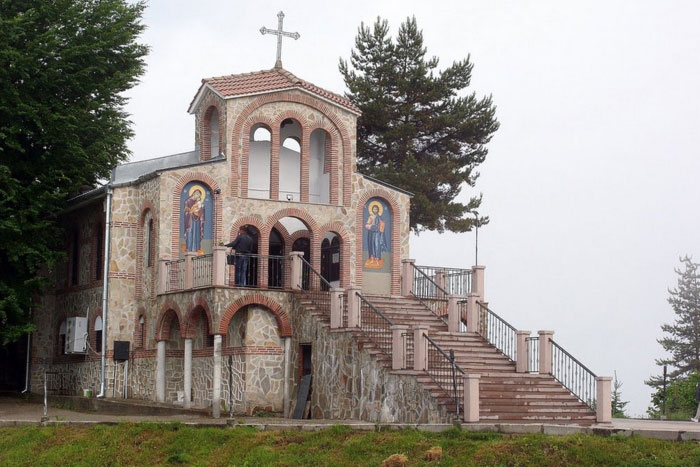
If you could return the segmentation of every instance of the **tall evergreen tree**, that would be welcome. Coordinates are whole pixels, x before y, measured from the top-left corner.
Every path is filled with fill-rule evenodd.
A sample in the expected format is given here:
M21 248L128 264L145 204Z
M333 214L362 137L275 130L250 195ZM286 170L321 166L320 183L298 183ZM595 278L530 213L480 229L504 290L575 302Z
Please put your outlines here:
M348 89L346 95L363 111L358 123L358 168L363 173L390 183L413 193L410 221L413 231L430 230L463 232L470 229L474 220L466 215L479 207L482 196L472 196L466 204L455 201L464 184L473 187L479 174L475 168L484 161L487 154L486 145L499 126L491 96L478 99L474 93L464 92L470 83L473 66L468 56L439 72L437 57L427 57L422 34L414 18L408 18L400 27L395 42L389 35L388 21L378 18L372 28L361 23L349 63L341 58L339 67ZM480 225L489 221L486 217L481 219Z
M622 398L621 390L623 383L618 380L616 372L615 371L614 376L612 391L611 395L612 413L613 418L627 418L627 415L625 411L627 404L628 406L629 401L623 401Z
M55 220L68 198L86 186L94 186L97 180L107 177L111 168L128 156L126 141L132 134L123 106L127 100L122 93L133 86L143 71L147 47L136 41L144 26L140 23L145 4L122 0L0 0L0 213L0 345L15 340L31 329L28 311L32 298L47 282L39 273L42 268L50 269L62 256L63 234Z

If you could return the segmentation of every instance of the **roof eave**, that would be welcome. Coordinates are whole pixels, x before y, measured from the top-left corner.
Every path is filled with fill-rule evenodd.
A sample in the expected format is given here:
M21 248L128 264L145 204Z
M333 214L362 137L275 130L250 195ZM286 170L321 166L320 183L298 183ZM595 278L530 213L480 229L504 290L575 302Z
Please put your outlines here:
M194 114L199 106L204 95L206 90L210 90L212 92L217 96L223 100L227 100L227 96L226 98L207 82L203 82L194 98L191 103L188 109L188 114Z

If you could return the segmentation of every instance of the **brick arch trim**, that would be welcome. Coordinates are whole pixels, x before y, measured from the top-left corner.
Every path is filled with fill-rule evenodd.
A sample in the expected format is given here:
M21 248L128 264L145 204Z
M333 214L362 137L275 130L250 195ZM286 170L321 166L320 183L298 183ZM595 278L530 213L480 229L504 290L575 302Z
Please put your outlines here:
M400 294L400 271L401 257L400 230L401 208L395 196L386 190L380 189L370 189L364 193L358 202L356 209L356 268L355 281L357 286L361 288L363 284L363 253L362 249L363 221L363 211L366 204L369 199L376 197L384 199L390 205L392 212L392 234L391 238L392 248L391 281L391 294L396 295Z
M211 159L214 155L211 154L211 132L210 127L211 117L214 109L216 109L218 118L219 138L219 150L222 151L225 140L225 122L223 113L221 110L217 101L213 101L209 105L204 113L203 117L200 121L200 160L205 161Z
M144 321L144 325L148 330L148 317L145 309L143 306L139 306L134 316L134 333L133 340L135 349L144 349L147 347L146 345L145 338L143 341L140 332L140 318L143 317Z
M288 92L276 92L257 97L243 109L232 127L232 133L230 137L232 141L231 170L230 180L234 181L238 179L238 165L243 166L243 170L247 170L247 164L243 165L243 159L249 150L249 134L241 132L244 123L253 112L264 104L275 102L288 102L302 104L320 112L333 123L340 135L343 153L343 205L350 206L351 172L350 137L346 127L333 110L333 107L310 96L298 95ZM237 188L232 181L231 193L235 196ZM244 177L241 175L242 183Z
M195 337L196 324L194 320L199 314L203 312L210 332L214 329L210 310L206 301L201 297L195 297L185 317L183 336L190 339Z
M149 253L149 255L155 255L157 239L158 225L155 206L150 200L145 200L140 207L139 221L137 227L137 247L136 266L135 289L136 299L142 298L143 293L144 259L143 251L145 240L145 233L146 227L144 223L147 213L150 212L153 223L153 244L149 246L153 249ZM151 279L151 290L154 291L155 277L155 272L153 272ZM153 265L157 264L157 261L154 257Z
M307 212L298 208L286 208L276 212L268 218L266 225L266 230L269 232L275 225L278 221L285 217L294 217L304 222L310 233L315 234L318 230L318 225L314 218Z
M252 215L248 215L237 219L232 225L230 230L229 239L234 240L240 227L244 225L251 225L258 229L259 233L262 234L262 232L266 227L266 225L260 217Z
M157 322L155 339L158 341L169 340L171 336L169 335L171 322L175 316L178 320L180 331L180 335L184 338L182 315L178 306L173 302L167 302L162 306L159 318Z
M217 190L221 189L217 181L207 174L199 172L190 172L181 177L176 184L172 193L172 203L171 208L172 212L171 249L171 258L179 257L180 216L180 205L182 190L186 184L192 181L200 181L208 185L214 198L213 229L213 234L212 245L217 245L222 236L222 196L214 193Z
M231 320L236 313L243 308L249 305L260 305L265 307L273 313L277 321L280 337L292 337L291 324L287 313L277 302L262 294L258 293L253 293L239 298L229 305L229 306L221 317L217 333L223 335L227 334L229 325Z
M240 164L241 168L240 181L241 197L247 197L248 192L249 170L249 159L251 136L251 131L254 126L263 124L270 133L270 151L269 155L271 167L274 148L273 144L278 137L279 132L279 128L275 125L274 121L263 116L249 117L243 124L243 136L242 151L238 151L235 148L231 157L231 195L238 196L238 188L239 178L233 175L238 172L236 164ZM274 132L277 127L277 133Z

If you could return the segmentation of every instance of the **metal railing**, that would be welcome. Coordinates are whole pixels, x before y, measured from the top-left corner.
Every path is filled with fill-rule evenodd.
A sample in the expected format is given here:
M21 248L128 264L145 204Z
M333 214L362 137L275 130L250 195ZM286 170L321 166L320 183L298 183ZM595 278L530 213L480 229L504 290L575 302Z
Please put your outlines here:
M447 292L442 288L432 279L417 267L413 264L414 272L414 277L413 286L411 292L422 304L436 316L445 322L444 316L447 314L448 298Z
M179 260L167 261L165 262L167 282L166 283L166 292L178 291L184 289L185 261L184 259L177 259Z
M414 368L414 332L410 331L401 334L403 341L405 353L405 368L410 370Z
M302 288L305 292L316 308L327 316L330 316L330 304L331 300L330 293L330 283L314 268L301 256L302 268Z
M511 325L481 303L477 302L479 317L479 332L488 342L494 346L512 361L516 361L516 329Z
M290 264L289 258L284 256L251 254L237 254L229 255L229 284L236 287L258 288L262 286L266 278L267 288L276 289L282 289L289 288ZM231 257L234 261L231 265Z
M596 403L596 375L555 342L551 339L552 349L552 376L571 392L592 409L595 409Z
M212 285L212 271L213 257L212 253L207 255L197 256L192 258L193 278L192 277L193 287L203 287Z
M460 402L464 396L464 377L465 372L455 363L454 351L445 352L436 342L431 339L428 335L424 334L427 346L427 372L438 386L445 391L454 402L455 406L455 414L459 415L461 411Z
M472 269L452 268L439 267L416 265L416 269L420 270L425 276L437 284L443 281L437 278L441 273L444 278L444 289L448 294L453 295L466 297L471 291L471 283ZM424 282L427 280L421 275L416 282L416 276L414 273L414 285L418 282ZM418 284L419 288L423 284Z
M360 310L360 329L385 355L392 356L392 332L391 327L394 323L382 313L364 297L358 293L357 295L359 300Z
M526 337L527 350L528 354L528 373L539 373L539 337L537 336Z

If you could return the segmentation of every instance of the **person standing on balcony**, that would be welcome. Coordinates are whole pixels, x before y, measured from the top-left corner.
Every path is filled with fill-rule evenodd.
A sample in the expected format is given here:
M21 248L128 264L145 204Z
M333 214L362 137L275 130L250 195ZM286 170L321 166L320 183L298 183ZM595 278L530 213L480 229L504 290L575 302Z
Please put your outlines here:
M253 252L255 245L255 241L250 231L246 226L241 226L237 238L225 246L232 248L235 252L235 281L236 285L244 287L248 285L248 277L249 255Z

